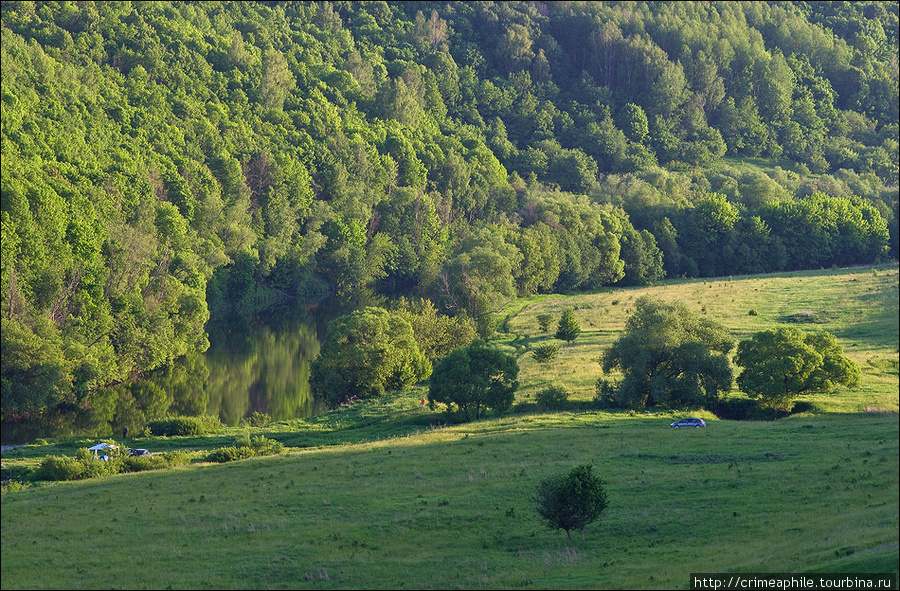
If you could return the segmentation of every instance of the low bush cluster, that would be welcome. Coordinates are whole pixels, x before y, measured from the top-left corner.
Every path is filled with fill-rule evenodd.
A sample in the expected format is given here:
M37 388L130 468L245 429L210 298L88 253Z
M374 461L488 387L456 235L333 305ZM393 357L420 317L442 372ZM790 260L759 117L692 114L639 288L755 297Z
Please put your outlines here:
M265 426L272 421L271 415L265 413L261 413L255 410L251 415L242 421L247 425L253 427L261 427Z
M158 420L152 421L147 425L152 435L159 436L199 436L221 427L221 423L217 417L207 416L193 417L171 416Z
M714 408L714 414L720 419L740 421L746 420L757 421L769 421L786 416L790 413L788 413L769 408L761 408L756 400L741 398L734 398L720 401Z
M250 458L255 455L253 449L248 446L226 446L214 450L209 453L206 458L207 461L222 463Z
M142 456L132 457L121 455L114 455L107 460L101 460L96 457L86 448L78 449L76 457L66 456L49 456L43 459L40 465L33 475L33 480L58 481L80 480L105 476L121 473L143 471L168 468L186 464L190 459L186 452L178 450L163 453L152 456Z
M255 437L250 437L244 436L236 441L236 445L222 447L212 451L205 457L207 461L222 463L260 456L275 455L282 453L284 449L284 445L280 441L269 439L263 436Z
M164 453L156 454L151 457L146 456L128 457L123 458L124 469L123 472L137 472L150 470L170 468L187 464L190 460L188 453L181 450L174 450Z
M78 480L84 478L85 468L84 464L77 458L68 456L60 456L52 455L43 459L35 477L40 480L59 481Z
M550 410L559 410L565 407L569 394L565 387L555 385L546 388L540 391L536 395L536 400L538 405L542 408Z

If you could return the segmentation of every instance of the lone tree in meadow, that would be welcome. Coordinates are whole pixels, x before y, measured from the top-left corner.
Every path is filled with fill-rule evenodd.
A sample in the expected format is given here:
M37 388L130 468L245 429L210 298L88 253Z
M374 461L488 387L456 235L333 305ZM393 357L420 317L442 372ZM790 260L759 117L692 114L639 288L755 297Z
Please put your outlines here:
M733 381L732 369L727 356L734 343L727 329L715 321L700 317L681 302L669 302L646 296L636 299L635 311L626 322L625 331L603 355L601 361L605 373L619 368L625 377L617 388L612 388L601 378L598 382L598 394L607 404L628 408L645 408L658 405L711 407L718 401L720 393L730 391Z
M789 410L797 396L805 393L833 391L839 384L855 388L859 383L860 369L854 362L845 356L835 337L827 332L807 333L797 328L789 327L755 333L751 339L739 342L735 363L745 369L737 379L740 389L758 399L762 407Z
M571 540L571 530L580 530L583 543L585 539L585 527L599 518L607 506L607 494L601 477L593 473L592 465L579 465L567 473L548 476L541 481L533 498L537 513L551 528L565 530L569 540Z
M467 421L480 418L486 409L505 411L512 405L514 394L518 386L517 378L519 367L515 357L487 344L480 340L475 340L467 347L457 349L437 363L431 376L428 398L432 406L436 403L443 403L451 409L455 406L464 416Z
M559 321L555 337L568 343L574 341L579 335L581 331L580 326L575 316L574 312L571 308L567 308L563 312Z

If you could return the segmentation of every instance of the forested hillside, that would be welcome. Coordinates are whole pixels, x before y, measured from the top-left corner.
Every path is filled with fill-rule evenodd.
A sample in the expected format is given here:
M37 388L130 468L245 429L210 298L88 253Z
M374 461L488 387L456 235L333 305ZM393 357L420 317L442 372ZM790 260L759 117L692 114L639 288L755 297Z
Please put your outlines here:
M7 417L81 399L93 388L127 379L208 345L204 329L210 309L233 307L260 289L298 298L370 287L388 296L428 296L446 313L469 316L485 331L490 313L518 294L588 290L616 284L646 284L666 277L723 275L871 263L897 255L898 181L898 6L896 2L394 2L21 2L2 2L2 413Z

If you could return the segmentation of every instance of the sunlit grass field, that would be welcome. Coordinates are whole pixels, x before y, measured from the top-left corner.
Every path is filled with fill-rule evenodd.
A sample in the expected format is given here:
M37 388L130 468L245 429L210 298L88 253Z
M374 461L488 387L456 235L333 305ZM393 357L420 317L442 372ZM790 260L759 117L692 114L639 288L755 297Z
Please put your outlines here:
M540 296L519 301L505 323L507 333L499 337L520 353L520 381L523 385L519 398L524 400L552 382L566 386L575 400L593 398L596 380L602 374L598 360L604 349L619 337L638 297L647 295L685 302L696 312L724 324L738 341L749 338L756 332L786 326L795 326L807 331L824 330L836 335L846 355L860 365L863 375L861 387L853 392L842 388L834 395L812 395L802 398L829 412L856 412L869 407L898 411L898 336L900 332L897 266L845 269L673 282L645 288L613 289L604 292L571 296ZM573 307L582 329L580 337L569 345L553 339L555 322L548 333L541 333L537 320L537 314L550 313L557 319L565 307ZM536 345L548 341L562 344L558 358L552 364L539 364L525 353Z
M253 430L291 446L285 455L218 465L199 463L168 471L139 473L83 482L36 485L2 494L2 588L384 588L583 588L650 589L687 588L693 572L898 572L898 458L898 274L896 266L679 282L586 295L534 297L515 303L496 340L519 355L521 390L512 413L475 423L452 425L444 413L419 406L420 388L311 419L277 423ZM776 421L719 421L709 411L689 412L707 419L707 429L673 430L667 424L689 411L600 412L592 404L599 355L621 332L635 298L646 293L682 301L729 327L737 339L784 324L831 331L863 370L861 388L805 397L815 411ZM589 462L606 482L610 504L600 521L587 527L585 543L549 529L535 515L530 497L543 475ZM538 330L537 313L559 314L567 306L574 307L583 332L549 364L535 363L530 348L553 337ZM231 443L246 430L232 429L199 438L137 438L128 444L153 449L207 450ZM92 439L28 446L3 454L4 471L34 466L48 453L71 455ZM565 385L574 398L567 411L541 413L532 403L536 392L550 383Z
M2 588L590 588L686 588L690 572L747 572L896 571L898 518L898 432L896 415L862 413L762 422L709 421L707 429L671 430L666 417L631 417L587 412L508 417L375 442L294 452L280 457L125 476L40 487L2 495ZM610 507L599 522L588 527L585 544L548 529L535 517L529 498L541 477L553 469L591 462L606 481Z

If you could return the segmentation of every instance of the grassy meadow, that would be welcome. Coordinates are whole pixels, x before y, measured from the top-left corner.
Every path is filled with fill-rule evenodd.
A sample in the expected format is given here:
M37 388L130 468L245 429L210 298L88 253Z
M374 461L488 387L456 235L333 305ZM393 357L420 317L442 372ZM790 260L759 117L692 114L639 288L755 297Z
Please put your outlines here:
M510 310L496 340L519 354L521 388L512 413L454 426L442 412L420 407L421 388L318 416L251 429L290 446L284 455L217 465L197 461L181 468L76 482L5 486L2 496L2 588L334 588L545 588L684 589L693 572L898 572L898 457L898 269L894 266L673 282L647 288L621 289L576 296L543 296L520 300ZM635 298L645 293L683 301L729 327L737 339L784 324L831 331L863 370L860 388L804 397L812 411L775 421L722 421L707 411L610 412L597 410L592 402L600 352L619 335ZM535 515L530 497L543 475L590 462L605 480L610 504L600 521L587 527L585 543L548 529ZM566 306L574 307L583 332L549 364L535 363L530 348L553 337L538 330L537 313L559 314ZM95 440L76 439L18 448L3 454L3 474L27 471L48 454L73 454ZM247 429L227 429L204 438L135 438L128 445L154 450L185 449L196 453L230 444ZM542 412L533 403L535 393L550 383L564 385L573 395L566 411ZM690 414L707 418L707 429L674 430L667 427L673 418Z
M860 365L863 375L861 387L854 391L840 390L834 396L814 395L800 398L830 412L855 412L870 408L898 411L898 336L900 332L897 266L840 269L742 277L676 281L646 288L612 289L598 293L569 296L539 296L518 301L515 312L509 314L500 340L520 352L520 382L524 385L516 399L526 400L537 391L552 383L564 385L576 400L593 399L596 379L601 375L598 359L602 351L619 337L638 297L645 295L683 301L696 311L722 323L729 328L737 341L749 338L756 332L786 326L795 326L807 331L824 330L834 334L843 347L846 355ZM540 332L537 314L548 313L557 318L565 307L574 307L582 332L578 339L569 344L562 344L558 359L552 364L538 364L526 351L543 342L554 342L555 322L547 333Z

